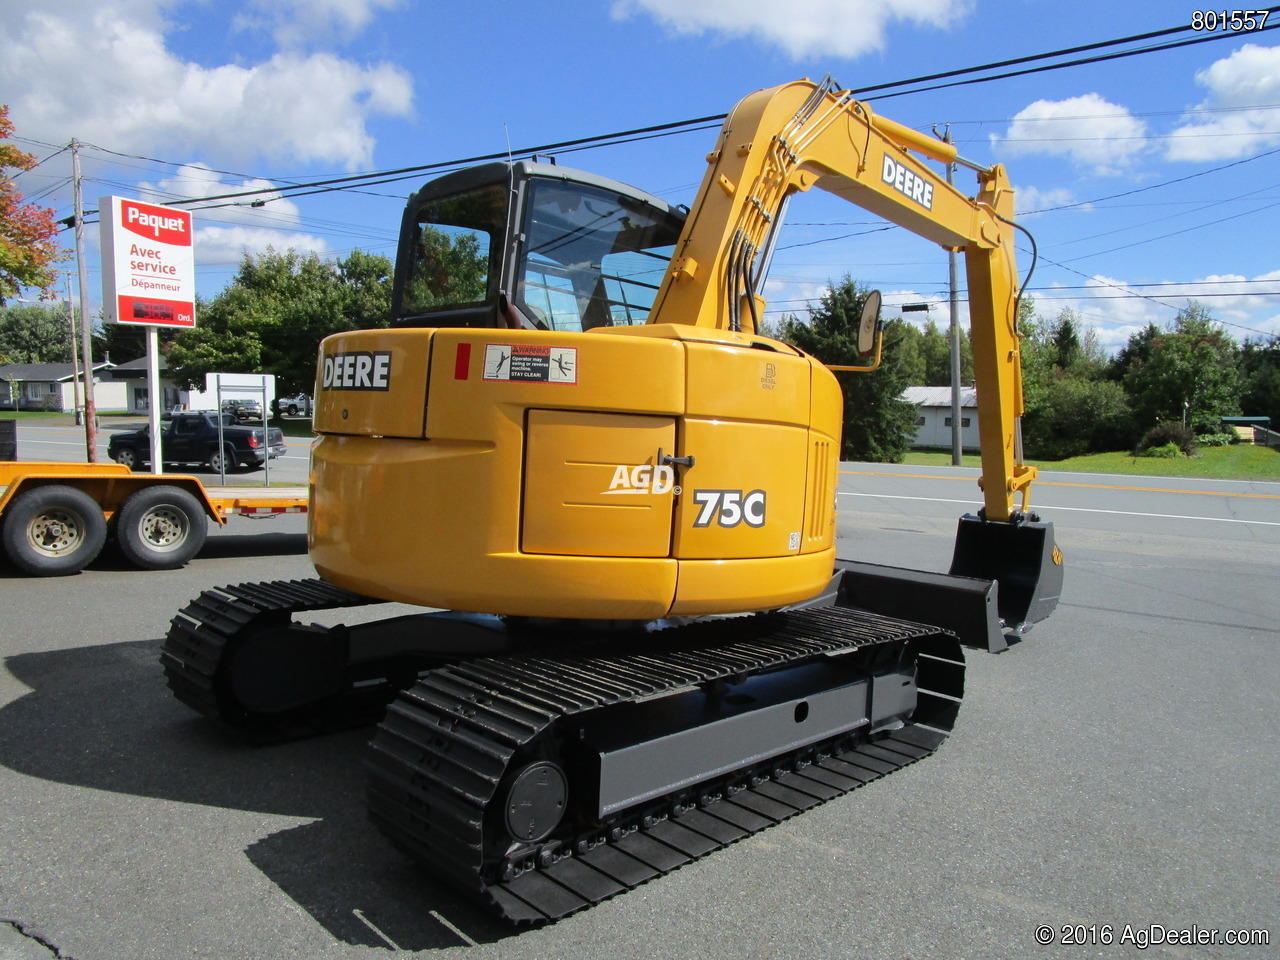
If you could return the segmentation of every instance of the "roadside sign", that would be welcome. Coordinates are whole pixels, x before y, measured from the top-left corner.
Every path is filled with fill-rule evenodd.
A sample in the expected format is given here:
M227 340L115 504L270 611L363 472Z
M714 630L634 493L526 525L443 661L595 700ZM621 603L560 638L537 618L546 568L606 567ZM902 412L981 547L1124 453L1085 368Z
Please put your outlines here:
M104 294L104 314L107 321L153 326L194 327L195 280L191 212L119 197L102 197L99 201Z

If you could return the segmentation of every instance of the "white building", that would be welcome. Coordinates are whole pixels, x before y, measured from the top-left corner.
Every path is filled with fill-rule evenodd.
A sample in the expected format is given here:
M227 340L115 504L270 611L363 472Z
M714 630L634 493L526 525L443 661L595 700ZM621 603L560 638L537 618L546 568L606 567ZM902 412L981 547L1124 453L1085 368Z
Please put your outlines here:
M901 397L917 406L916 433L912 446L951 449L952 445L952 388L948 386L940 387L907 387ZM963 449L977 451L979 447L977 392L974 387L962 387L960 391L961 407L961 441Z
M14 363L0 366L0 409L73 412L74 408L76 370L71 363ZM109 375L113 365L105 361L93 364L95 403L96 409L115 411L126 409L126 395L122 384L117 384Z

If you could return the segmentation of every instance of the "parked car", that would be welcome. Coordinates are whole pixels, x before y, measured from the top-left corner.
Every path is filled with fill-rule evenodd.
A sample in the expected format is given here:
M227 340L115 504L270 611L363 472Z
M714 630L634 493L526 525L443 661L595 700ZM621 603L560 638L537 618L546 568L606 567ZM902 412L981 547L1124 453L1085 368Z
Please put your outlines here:
M278 415L297 416L310 416L312 412L312 401L310 396L304 395L299 395L292 397L278 398L275 402L275 407Z
M222 404L222 412L231 414L240 420L254 420L261 421L263 416L261 403L257 400L251 399L223 399Z
M282 457L287 449L282 431L277 427L250 427L239 423L236 417L228 413L221 414L222 448L219 447L219 415L211 412L174 413L161 428L161 450L165 464L203 464L215 472L231 471L241 464L247 467L261 467L268 459ZM151 448L150 424L139 430L112 434L109 439L108 456L117 462L133 468L149 463Z

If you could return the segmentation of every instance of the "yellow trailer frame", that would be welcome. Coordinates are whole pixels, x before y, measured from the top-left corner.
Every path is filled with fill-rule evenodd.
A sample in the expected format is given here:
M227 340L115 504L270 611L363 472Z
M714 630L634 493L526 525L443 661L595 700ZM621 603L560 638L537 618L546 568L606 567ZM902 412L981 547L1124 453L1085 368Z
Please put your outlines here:
M0 540L9 559L22 571L35 575L63 575L78 572L98 555L109 533L114 532L127 559L143 569L170 569L184 564L202 547L208 527L198 522L201 514L221 526L232 516L260 517L308 512L308 488L300 486L270 488L206 487L197 476L178 474L137 474L120 463L0 462Z

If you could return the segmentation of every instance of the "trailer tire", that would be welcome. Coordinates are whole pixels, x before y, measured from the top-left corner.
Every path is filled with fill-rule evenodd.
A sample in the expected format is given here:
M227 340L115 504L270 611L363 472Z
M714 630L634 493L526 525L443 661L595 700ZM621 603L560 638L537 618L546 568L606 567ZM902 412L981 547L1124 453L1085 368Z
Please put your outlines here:
M125 502L116 518L116 535L121 551L129 562L142 569L151 570L175 569L183 566L199 552L207 538L207 524L204 510L196 498L187 491L172 485L146 487L132 494Z
M106 522L100 505L86 493L73 487L61 485L45 485L23 492L9 508L0 535L6 555L15 566L26 573L39 576L61 576L77 573L97 557L106 540Z

